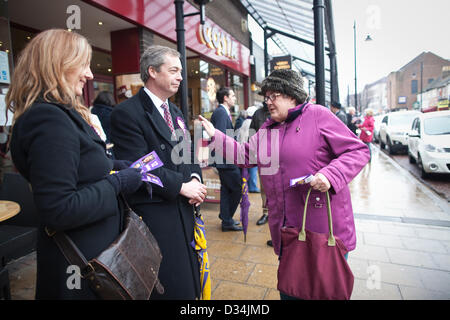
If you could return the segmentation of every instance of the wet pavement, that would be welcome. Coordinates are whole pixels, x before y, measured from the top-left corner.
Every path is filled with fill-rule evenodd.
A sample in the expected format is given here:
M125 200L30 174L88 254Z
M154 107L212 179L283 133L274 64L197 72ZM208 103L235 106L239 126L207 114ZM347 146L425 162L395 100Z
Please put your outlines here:
M356 278L352 298L356 300L365 299L370 300L379 299L400 300L423 299L450 299L450 207L447 201L442 198L377 148L373 147L373 159L350 184L357 231L357 248L349 254L349 263ZM278 260L273 251L266 243L270 236L267 224L262 226L256 226L256 222L261 215L261 199L259 194L250 194L251 207L249 214L249 226L246 243L241 232L221 232L217 204L203 204L202 213L205 220L212 279L212 299L253 300L279 300L279 295L276 286ZM12 294L13 299L33 299L35 279L35 254L33 253L9 264ZM240 217L237 211L235 218Z

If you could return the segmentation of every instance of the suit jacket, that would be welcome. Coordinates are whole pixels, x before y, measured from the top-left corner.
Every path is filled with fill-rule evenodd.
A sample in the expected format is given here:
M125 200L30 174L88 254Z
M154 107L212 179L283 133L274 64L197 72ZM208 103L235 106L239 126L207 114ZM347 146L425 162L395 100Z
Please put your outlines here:
M141 215L158 242L163 256L159 274L161 282L166 289L163 297L154 292L153 299L194 299L199 296L199 268L197 256L191 245L194 238L194 224L193 207L188 203L188 199L179 194L182 184L188 182L192 179L192 173L197 173L201 178L201 168L195 164L177 164L172 161L172 151L179 142L171 140L171 133L164 119L158 111L149 96L141 89L135 96L114 107L111 117L111 136L114 147L114 153L117 158L134 161L152 151L156 151L164 165L152 171L161 180L163 187L152 184L152 197L144 186L128 198L132 208ZM179 128L180 120L185 121L181 112L174 104L169 103L169 108L175 129ZM189 156L193 161L193 147Z
M75 110L59 105L35 102L15 123L11 141L11 152L14 163L19 172L31 183L34 200L39 216L40 223L37 242L37 270L36 299L96 299L86 280L82 279L80 289L69 290L67 286L68 277L74 274L67 273L68 263L52 239L44 232L45 225L57 231L64 231L74 242L89 261L109 246L119 236L122 220L114 188L106 179L114 165L106 155L104 142Z
M211 122L215 128L222 132L226 135L226 130L234 129L232 122L229 115L225 109L226 107L220 104L214 111L211 117ZM211 166L215 166L218 169L234 169L238 167L233 164L227 164L224 157L220 163L212 163ZM213 150L212 155L215 159L215 153ZM234 135L231 137L235 138Z

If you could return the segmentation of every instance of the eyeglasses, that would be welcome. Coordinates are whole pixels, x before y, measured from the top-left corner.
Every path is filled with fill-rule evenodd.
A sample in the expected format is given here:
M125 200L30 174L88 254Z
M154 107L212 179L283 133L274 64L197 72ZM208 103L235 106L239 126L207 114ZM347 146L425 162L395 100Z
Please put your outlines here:
M264 96L264 102L266 103L270 100L272 102L274 102L275 101L277 97L281 95L281 93L274 93L268 96Z

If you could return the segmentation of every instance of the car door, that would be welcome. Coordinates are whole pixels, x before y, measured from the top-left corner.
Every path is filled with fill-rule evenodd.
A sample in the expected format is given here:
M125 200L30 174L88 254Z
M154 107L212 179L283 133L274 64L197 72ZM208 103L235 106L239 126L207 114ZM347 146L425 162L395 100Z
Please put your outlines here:
M386 144L386 133L388 121L388 115L386 115L383 119L380 128L380 134L379 132L381 142L384 144Z
M416 159L417 159L417 147L419 138L418 136L420 133L419 129L418 131L420 119L416 118L417 119L414 119L410 133L408 137L408 146L410 154Z

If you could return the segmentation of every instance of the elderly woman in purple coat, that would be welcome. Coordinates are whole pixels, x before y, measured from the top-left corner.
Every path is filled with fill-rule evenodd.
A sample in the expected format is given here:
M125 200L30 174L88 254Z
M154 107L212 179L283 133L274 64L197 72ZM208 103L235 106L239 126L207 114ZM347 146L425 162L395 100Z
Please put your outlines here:
M356 245L356 237L353 213L348 183L356 176L369 160L369 149L332 113L325 107L306 102L307 95L303 88L303 78L295 70L275 70L263 81L261 91L270 113L270 117L248 143L240 144L214 128L211 123L202 117L200 119L205 129L212 139L210 147L226 156L226 160L243 167L258 166L262 183L267 195L269 225L275 254L280 255L281 237L281 228L286 227L301 227L306 195L311 186L313 190L308 203L308 218L306 222L306 229L320 233L328 233L326 197L325 192L330 192L334 234L341 239L349 251L354 250ZM291 187L291 179L312 174L313 178L310 183Z

